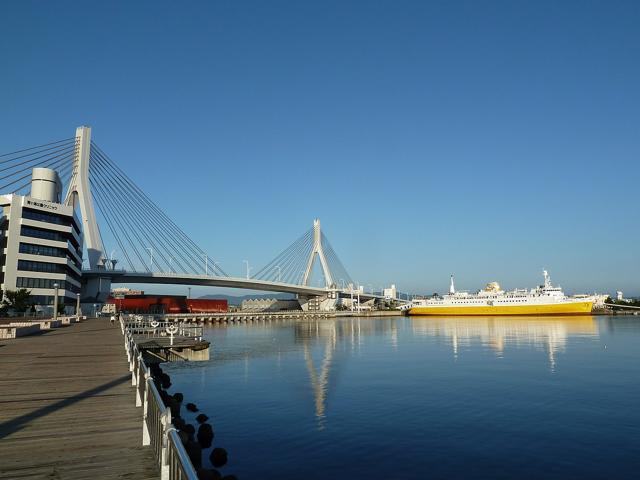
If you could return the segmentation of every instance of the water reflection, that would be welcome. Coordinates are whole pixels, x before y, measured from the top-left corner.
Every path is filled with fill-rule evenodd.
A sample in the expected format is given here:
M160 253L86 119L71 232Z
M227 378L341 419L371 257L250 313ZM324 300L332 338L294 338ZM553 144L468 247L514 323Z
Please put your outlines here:
M470 346L474 343L479 343L494 350L498 356L503 357L505 346L510 345L517 347L529 346L546 352L551 372L555 371L556 363L556 353L565 351L569 335L591 336L598 337L598 330L596 320L593 316L551 317L544 317L479 317L467 318L437 317L423 318L415 317L411 319L414 334L435 337L449 337L451 341L454 358L457 358L461 347Z
M597 337L599 333L595 317L591 316L546 316L530 317L397 317L386 319L370 319L348 318L297 323L293 325L296 342L307 346L311 340L322 340L333 345L347 342L353 350L357 349L367 337L381 335L387 336L392 347L398 348L400 323L408 321L413 334L417 336L446 337L451 339L454 356L460 347L478 343L491 347L497 354L502 355L506 346L532 346L536 348L553 352L564 351L569 336L584 336Z
M570 336L598 337L597 320L591 316L561 317L546 317L434 317L344 318L309 321L293 321L289 323L256 324L230 328L244 330L244 342L236 344L226 336L230 329L218 333L218 338L210 338L214 343L214 354L212 359L218 364L243 358L244 362L244 372L245 382L249 381L250 360L275 355L279 366L282 355L298 351L305 366L319 429L324 428L331 381L335 369L348 362L349 358L360 353L361 348L377 338L394 351L402 350L403 342L416 342L421 338L438 340L443 338L450 344L453 357L457 360L465 348L481 346L492 350L500 358L504 357L506 347L531 348L544 352L551 372L555 372L558 353L565 351ZM215 350L221 335L225 335L227 349L222 352Z
M278 321L210 327L205 330L213 348L210 362L180 362L169 366L176 388L195 399L201 409L217 413L218 442L237 456L239 478L475 478L612 478L610 464L636 468L640 420L636 406L640 393L638 383L640 324L636 318L578 317L424 317L344 318L310 321ZM616 478L632 478L619 473Z
M389 343L394 350L399 348L399 322L409 322L413 336L443 337L450 339L453 356L457 359L460 349L477 344L491 348L499 357L503 357L506 346L521 347L530 347L544 352L551 372L555 373L557 353L565 351L569 336L583 336L598 337L597 322L593 316L557 317L543 317L482 317L464 318L460 317L396 318L373 320L369 319L351 318L295 323L294 328L296 342L303 344L304 357L315 402L315 414L320 428L324 427L326 405L333 358L338 343L349 345L352 352L358 350L365 338L374 335L381 335L389 338ZM312 354L313 344L319 340L322 345L322 357L317 368Z
M331 334L327 339L321 364L320 373L317 372L308 342L304 342L304 355L313 393L314 392L316 417L319 423L319 428L324 428L325 405L331 365L336 343L336 329L334 323L330 330Z

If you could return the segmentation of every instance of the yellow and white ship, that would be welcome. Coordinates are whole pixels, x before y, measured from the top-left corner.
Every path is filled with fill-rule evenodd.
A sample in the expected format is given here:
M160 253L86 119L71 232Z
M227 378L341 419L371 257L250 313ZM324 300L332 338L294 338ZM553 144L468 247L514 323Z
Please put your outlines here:
M451 279L449 294L425 299L416 299L402 308L410 315L435 315L439 316L476 315L482 316L511 315L583 315L591 313L594 301L592 297L575 298L566 296L560 287L552 286L548 272L543 270L544 284L533 289L517 289L510 291L503 291L497 282L491 282L482 290L474 294L455 291L453 275Z

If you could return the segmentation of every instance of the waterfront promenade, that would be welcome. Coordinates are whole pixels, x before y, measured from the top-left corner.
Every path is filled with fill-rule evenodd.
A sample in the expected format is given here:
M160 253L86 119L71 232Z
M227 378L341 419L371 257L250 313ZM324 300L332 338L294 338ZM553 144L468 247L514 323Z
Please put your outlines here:
M0 340L0 479L36 478L57 479L113 478L158 479L159 475L151 448L142 446L142 410L135 407L135 389L131 387L131 377L123 345L123 338L119 327L110 325L108 319L90 319L83 322L37 335L8 340Z

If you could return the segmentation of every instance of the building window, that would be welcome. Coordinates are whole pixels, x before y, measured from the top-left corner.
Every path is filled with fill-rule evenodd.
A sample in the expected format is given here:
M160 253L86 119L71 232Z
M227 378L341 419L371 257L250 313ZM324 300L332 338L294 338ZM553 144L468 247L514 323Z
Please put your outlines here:
M80 245L73 235L66 233L48 230L40 228L22 225L21 228L21 235L24 236L43 239L64 242L70 242L76 251L80 249Z
M31 209L27 208L23 208L23 218L28 219L61 225L67 226L71 226L71 220L67 217L54 214Z
M45 256L65 258L67 254L66 250L60 248L34 244L26 243L21 242L19 246L19 252L21 253L35 255L41 255Z
M59 288L75 293L79 293L79 288L69 282L62 280L40 278L24 277L17 277L16 282L16 288L23 288L54 289L54 284L58 284Z
M18 260L18 270L29 271L33 271L51 273L61 273L66 274L66 266L62 264L51 263L43 262L30 261L26 260Z
M21 228L21 235L31 237L44 239L49 240L65 242L67 241L66 235L60 232L47 230L28 226L23 225Z

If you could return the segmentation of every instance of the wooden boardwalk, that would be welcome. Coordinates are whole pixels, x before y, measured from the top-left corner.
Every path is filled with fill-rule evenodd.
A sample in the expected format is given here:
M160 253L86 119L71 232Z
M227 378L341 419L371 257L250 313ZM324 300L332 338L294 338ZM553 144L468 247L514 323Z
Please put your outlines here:
M112 326L107 319L90 319L83 322L37 335L0 341L0 479L159 479L159 473L150 447L142 447L142 412L140 407L135 407L135 389L131 387L131 378L119 326Z

